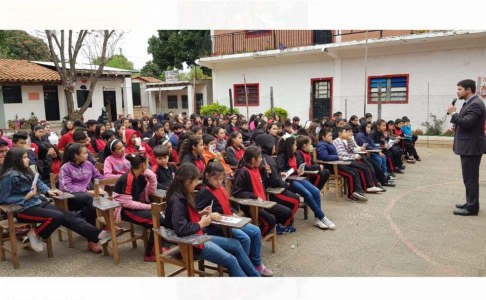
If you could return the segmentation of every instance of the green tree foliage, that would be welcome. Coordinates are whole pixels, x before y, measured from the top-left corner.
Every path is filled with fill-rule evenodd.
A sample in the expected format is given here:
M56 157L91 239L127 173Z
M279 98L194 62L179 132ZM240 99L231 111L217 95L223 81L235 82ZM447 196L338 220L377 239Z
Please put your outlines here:
M17 30L10 30L6 31L0 31L0 58L27 60L36 61L51 61L50 53L46 44L40 39L29 34L25 31Z
M148 76L156 78L160 78L163 80L161 77L162 74L163 76L163 72L160 70L159 66L152 61L148 61L145 65L140 71L140 75L143 76Z
M211 104L206 106L202 106L200 111L200 115L203 116L213 116L216 112L219 116L219 114L223 114L230 113L230 108L224 105L221 105L217 102L215 102ZM240 114L239 110L235 108L234 107L233 113L236 114Z
M106 65L107 67L111 67L116 68L128 70L133 70L133 63L128 60L123 54L117 54L112 57L111 57ZM98 65L99 63L100 58L98 58L93 61L93 64Z
M274 107L274 115L279 115L283 120L287 119L288 114L287 110L286 110L282 108ZM268 119L271 113L271 109L268 110L264 112L266 113L264 113L267 119Z
M190 69L190 71L186 73L182 73L182 71L179 75L179 80L182 81L192 81L193 79L200 80L207 79L211 79L213 78L209 75L205 74L201 67L197 66L198 67L194 66Z
M195 61L199 55L197 52L197 41L202 38L211 36L209 30L158 30L158 36L152 36L148 41L148 53L152 54L154 63L158 66L160 70L166 70L170 67L182 70L183 66L182 63L184 62L191 67L195 65ZM202 68L204 74L209 75L211 74L211 70L206 68Z

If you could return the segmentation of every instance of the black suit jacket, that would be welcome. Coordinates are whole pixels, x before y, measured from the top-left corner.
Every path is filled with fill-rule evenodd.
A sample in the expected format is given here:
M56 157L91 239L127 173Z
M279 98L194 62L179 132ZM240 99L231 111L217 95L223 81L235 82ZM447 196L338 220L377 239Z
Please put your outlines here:
M479 97L475 95L466 103L464 105L459 113L453 115L450 122L456 125L456 132L455 132L453 149L455 154L460 155L481 155L486 153L485 124L486 116L486 111L484 102Z

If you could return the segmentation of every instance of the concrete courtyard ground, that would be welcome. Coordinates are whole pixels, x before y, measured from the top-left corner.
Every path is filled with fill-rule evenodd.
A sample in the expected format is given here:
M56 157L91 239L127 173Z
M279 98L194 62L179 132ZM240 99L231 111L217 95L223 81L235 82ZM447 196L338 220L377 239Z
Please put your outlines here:
M368 203L353 203L342 198L336 203L333 194L326 194L322 204L324 212L338 227L333 231L322 231L313 226L313 215L307 220L303 220L303 210L298 210L295 219L297 233L278 237L277 253L271 254L271 243L264 243L262 251L263 262L277 275L293 277L302 276L484 276L486 265L486 222L485 203L478 217L453 216L454 204L465 202L465 193L462 181L459 157L453 154L452 149L436 148L417 148L423 160L414 165L408 165L404 175L398 173L395 188L389 188L387 193L370 195ZM133 277L156 276L156 264L143 262L143 246L140 241L138 248L132 248L130 244L120 247L120 264L115 266L111 256L96 255L88 252L85 240L76 235L74 249L68 248L65 242L58 242L56 232L53 236L54 258L48 260L46 252L38 253L22 250L20 254L20 269L14 270L10 257L0 264L0 276L129 276ZM486 168L482 163L480 189L481 199L486 198ZM170 272L173 268L169 266L166 270Z

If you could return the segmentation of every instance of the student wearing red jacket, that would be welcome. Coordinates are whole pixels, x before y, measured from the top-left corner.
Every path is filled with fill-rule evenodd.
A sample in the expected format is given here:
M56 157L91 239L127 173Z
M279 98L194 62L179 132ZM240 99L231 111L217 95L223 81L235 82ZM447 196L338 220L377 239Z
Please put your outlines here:
M73 136L72 136L75 130L79 128L86 128L85 124L81 121L77 120L79 121L75 121L73 124L72 130L63 135L59 141L57 148L60 151L64 151L65 146L70 143L73 143Z
M147 143L143 142L141 142L141 132L130 129L126 129L125 132L124 140L125 144L125 152L128 154L145 153L147 157L150 156L152 161L155 161L155 157L153 155L153 150Z

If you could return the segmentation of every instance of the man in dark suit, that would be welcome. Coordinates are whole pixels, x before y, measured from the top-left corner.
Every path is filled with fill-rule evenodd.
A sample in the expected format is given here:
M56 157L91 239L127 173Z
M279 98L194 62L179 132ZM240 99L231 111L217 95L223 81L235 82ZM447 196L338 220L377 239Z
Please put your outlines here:
M454 106L450 105L447 111L451 116L451 123L455 124L456 130L454 140L453 150L455 154L460 155L462 168L463 180L466 190L466 204L457 204L456 207L460 209L453 212L457 215L467 216L472 215L478 215L479 209L479 172L480 164L483 153L486 153L485 123L486 117L486 111L484 102L476 95L476 86L475 81L467 79L461 81L457 84L458 88L457 94L459 99L466 100L462 108L459 113Z

